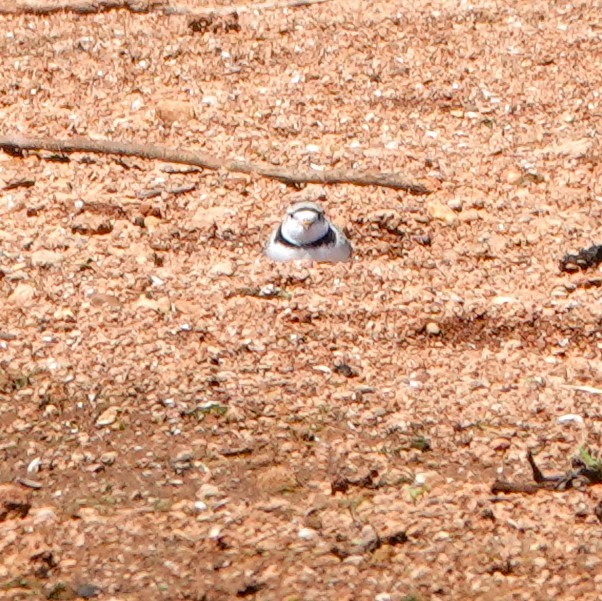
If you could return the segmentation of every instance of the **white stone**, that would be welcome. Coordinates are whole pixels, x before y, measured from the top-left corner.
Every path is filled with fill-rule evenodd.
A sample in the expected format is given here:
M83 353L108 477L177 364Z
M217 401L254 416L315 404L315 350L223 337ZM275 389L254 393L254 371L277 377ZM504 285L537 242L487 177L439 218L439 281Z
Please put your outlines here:
M561 416L556 419L557 423L562 424L567 424L574 423L583 424L584 422L583 417L577 414L566 414Z
M316 531L310 528L303 528L299 530L298 534L299 538L303 539L304 540L310 540L316 536Z

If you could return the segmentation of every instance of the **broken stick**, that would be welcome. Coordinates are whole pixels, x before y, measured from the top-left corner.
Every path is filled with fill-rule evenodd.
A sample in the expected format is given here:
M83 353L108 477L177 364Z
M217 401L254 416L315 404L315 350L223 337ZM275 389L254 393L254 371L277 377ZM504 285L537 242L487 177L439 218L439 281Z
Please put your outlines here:
M251 12L255 10L264 10L299 7L327 2L331 0L285 0L237 6L204 7L197 9L192 9L183 6L171 5L166 0L152 0L148 1L136 0L64 0L60 2L41 2L37 0L23 0L12 3L8 6L0 6L0 14L30 14L40 16L63 12L71 12L77 14L94 14L116 10L127 10L134 13L160 12L167 16L172 15L182 15L194 17L212 15L223 16L235 13Z
M24 150L45 150L58 153L85 152L130 156L173 163L192 165L212 170L224 169L229 172L255 174L291 185L307 184L311 183L327 185L338 184L348 184L360 186L373 186L386 187L404 191L417 195L430 194L429 190L420 183L409 181L395 173L378 173L339 169L327 171L306 170L302 171L257 164L243 161L221 159L205 153L155 146L105 140L94 140L80 137L69 140L60 140L45 138L6 137L0 137L0 149L14 156L22 156Z
M573 469L563 474L551 476L545 476L535 462L530 449L527 453L527 460L532 471L534 483L519 482L513 483L497 479L493 484L491 490L493 494L504 493L513 493L534 494L541 489L561 491L580 486L602 483L602 462L591 457L588 453L581 451L582 457L573 458ZM590 464L584 461L583 457L587 457Z

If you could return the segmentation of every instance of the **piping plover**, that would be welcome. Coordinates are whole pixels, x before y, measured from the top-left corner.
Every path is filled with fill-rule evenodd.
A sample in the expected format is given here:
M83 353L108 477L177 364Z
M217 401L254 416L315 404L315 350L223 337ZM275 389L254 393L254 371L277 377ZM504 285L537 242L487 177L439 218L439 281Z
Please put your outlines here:
M352 247L344 234L327 220L321 207L313 202L298 202L289 207L283 220L271 235L264 249L264 254L269 258L275 261L308 260L319 262L338 262L350 260L352 253Z

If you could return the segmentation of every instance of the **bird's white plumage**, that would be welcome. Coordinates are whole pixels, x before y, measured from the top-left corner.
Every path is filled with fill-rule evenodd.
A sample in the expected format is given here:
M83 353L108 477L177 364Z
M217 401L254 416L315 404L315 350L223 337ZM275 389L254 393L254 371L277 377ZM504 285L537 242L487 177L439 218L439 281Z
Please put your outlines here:
M309 202L301 202L291 206L280 225L273 231L264 250L265 255L269 258L276 261L308 260L320 262L338 262L350 260L352 253L352 247L343 233L327 220L322 209L316 204Z

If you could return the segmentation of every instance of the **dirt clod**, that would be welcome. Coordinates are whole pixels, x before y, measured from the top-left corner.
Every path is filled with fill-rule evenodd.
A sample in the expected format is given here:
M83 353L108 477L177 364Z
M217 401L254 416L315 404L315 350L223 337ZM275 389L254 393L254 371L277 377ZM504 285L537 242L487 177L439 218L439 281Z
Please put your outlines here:
M13 519L24 518L28 514L31 507L31 497L29 493L21 487L11 484L0 484L0 522Z
M559 265L561 271L571 272L580 270L584 270L602 263L602 245L594 245L581 250L575 254L566 254L561 260Z

